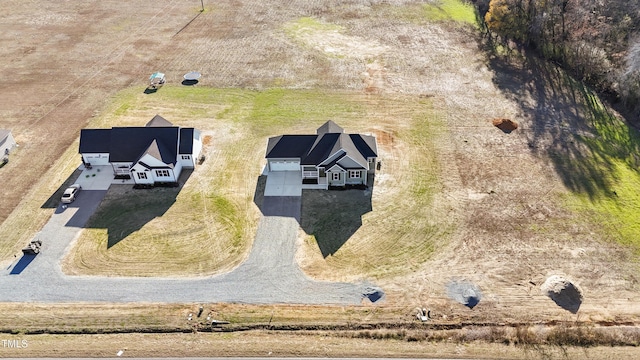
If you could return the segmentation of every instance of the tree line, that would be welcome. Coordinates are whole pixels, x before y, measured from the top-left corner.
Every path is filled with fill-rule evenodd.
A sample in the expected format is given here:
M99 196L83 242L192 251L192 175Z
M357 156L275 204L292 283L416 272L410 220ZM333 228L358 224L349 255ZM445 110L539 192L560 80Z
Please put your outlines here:
M640 0L472 0L477 8L487 34L491 40L503 43L508 48L514 48L510 44L531 49L544 58L556 62L598 91L608 94L613 101L621 103L632 116L631 121L640 125L640 8Z

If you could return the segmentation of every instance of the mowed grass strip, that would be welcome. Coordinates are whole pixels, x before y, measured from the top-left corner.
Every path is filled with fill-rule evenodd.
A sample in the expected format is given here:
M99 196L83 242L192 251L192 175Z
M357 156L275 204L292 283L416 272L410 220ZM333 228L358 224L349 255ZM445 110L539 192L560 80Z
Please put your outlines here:
M422 24L427 23L437 23L448 22L455 25L469 25L478 26L477 16L476 11L473 5L462 0L436 0L421 4L411 4L400 7L390 6L389 10L397 17L410 22Z
M253 201L258 178L265 162L264 153L268 137L289 133L312 133L330 118L350 132L362 132L385 137L379 147L385 170L380 173L391 178L374 187L373 210L363 217L364 231L356 233L352 249L339 257L342 263L356 263L354 267L343 265L336 267L352 274L355 269L366 275L398 273L409 256L417 263L426 260L434 247L431 235L442 232L428 211L437 172L431 139L439 123L433 115L429 101L417 97L389 97L337 91L272 89L263 91L229 89L193 88L166 86L153 95L146 95L138 88L126 90L117 95L102 116L96 117L89 127L141 126L157 113L176 125L197 127L205 136L204 163L182 179L183 187L135 190L128 186L113 186L63 264L66 273L120 276L188 276L212 274L228 270L241 263L250 250L260 213ZM361 265L363 251L376 259L376 265L367 267ZM376 233L381 235L369 245L364 233ZM388 195L377 195L378 189Z

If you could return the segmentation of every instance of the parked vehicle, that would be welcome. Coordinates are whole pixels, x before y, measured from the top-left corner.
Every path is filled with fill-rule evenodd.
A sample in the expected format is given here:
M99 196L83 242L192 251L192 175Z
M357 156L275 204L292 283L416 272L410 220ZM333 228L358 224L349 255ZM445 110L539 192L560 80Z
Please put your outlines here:
M29 255L35 255L39 253L41 248L42 242L41 240L32 240L26 247L22 249L22 253Z
M63 194L61 199L62 203L70 203L74 201L75 200L78 193L81 189L81 186L78 184L73 184L65 190Z

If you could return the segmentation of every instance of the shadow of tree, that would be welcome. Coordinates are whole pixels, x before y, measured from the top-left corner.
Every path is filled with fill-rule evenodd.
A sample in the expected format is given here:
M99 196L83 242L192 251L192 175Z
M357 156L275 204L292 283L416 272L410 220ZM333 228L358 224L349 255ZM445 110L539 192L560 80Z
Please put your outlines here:
M292 197L268 197L264 198L264 189L266 182L266 176L260 176L257 181L254 196L254 202L265 216L286 216L295 217L306 234L314 236L323 257L327 257L336 253L362 225L362 216L372 210L372 194L373 176L370 175L368 188L364 190L356 189L334 190L303 190L300 202L293 202ZM300 206L299 212L294 210L291 206Z
M504 57L495 56L490 59L489 66L494 72L493 81L504 94L519 105L520 112L519 117L524 119L528 144L534 153L547 156L569 190L586 194L592 199L602 196L612 196L615 180L615 167L617 163L624 162L636 168L640 163L640 137L636 129L621 121L602 104L597 95L581 82L574 79L563 70L554 64L534 56L526 55L522 60L511 61Z
M146 224L152 220L163 215L175 202L178 195L193 170L184 170L181 175L178 182L178 186L162 187L156 187L149 189L134 189L132 185L112 185L95 213L90 217L85 226L87 228L107 229L108 238L107 243L107 248L111 248L134 232L138 231Z

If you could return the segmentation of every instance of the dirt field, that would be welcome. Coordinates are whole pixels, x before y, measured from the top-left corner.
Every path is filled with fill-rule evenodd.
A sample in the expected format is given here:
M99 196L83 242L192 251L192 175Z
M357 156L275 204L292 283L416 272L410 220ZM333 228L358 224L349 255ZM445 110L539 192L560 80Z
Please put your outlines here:
M512 63L498 61L480 51L473 27L447 22L432 22L421 15L422 1L290 1L233 1L205 2L206 11L200 12L200 3L95 1L76 3L37 3L10 0L3 4L0 61L0 128L10 128L20 146L0 172L3 185L0 232L4 265L46 219L48 209L44 206L80 161L69 149L91 118L108 111L115 117L130 110L127 103L117 110L106 107L117 92L133 85L144 86L150 73L163 70L172 84L180 84L182 74L195 69L204 75L197 87L234 88L261 90L276 87L291 89L320 89L330 94L345 92L363 98L363 106L378 109L376 122L407 115L403 104L408 97L431 104L435 119L413 119L414 124L439 123L437 142L420 144L420 134L403 134L406 140L431 151L438 176L411 190L419 193L437 186L429 206L422 214L434 217L434 224L455 224L444 230L449 241L432 248L433 258L416 251L416 261L405 255L406 264L371 265L366 271L388 293L385 306L413 310L417 305L440 309L439 314L479 322L570 320L637 324L640 315L637 253L632 242L629 247L619 245L628 229L612 232L603 213L590 208L611 200L611 194L638 193L636 188L625 189L608 175L617 162L638 149L636 141L626 148L589 147L590 141L614 142L619 136L607 138L590 118L591 95L578 92L558 72L530 59ZM319 256L319 249L301 236L300 262L311 276L322 279L352 279L359 266L352 262L354 254L366 256L366 233L355 233L341 249L328 248L328 257ZM566 274L582 288L584 299L577 314L560 308L539 289L549 275ZM378 132L384 171L375 181L402 186L404 179L394 177L394 167L406 167L401 148L391 145L396 131L405 131L408 124L395 124ZM482 289L482 298L473 310L450 300L446 285L456 279L469 281ZM491 125L494 118L509 118L518 122L518 129L508 134ZM391 218L392 225L410 227L413 219ZM258 123L264 137L282 129ZM630 196L618 208L637 208L637 198ZM392 206L378 201L374 192L371 216L375 218L377 206ZM623 225L637 228L639 219L630 217ZM402 239L408 242L421 235L408 231ZM381 99L399 99L380 109ZM220 117L235 110L220 108ZM402 251L400 243L388 252ZM256 178L242 180L253 186ZM415 206L411 199L397 199ZM613 149L621 155L612 160Z

